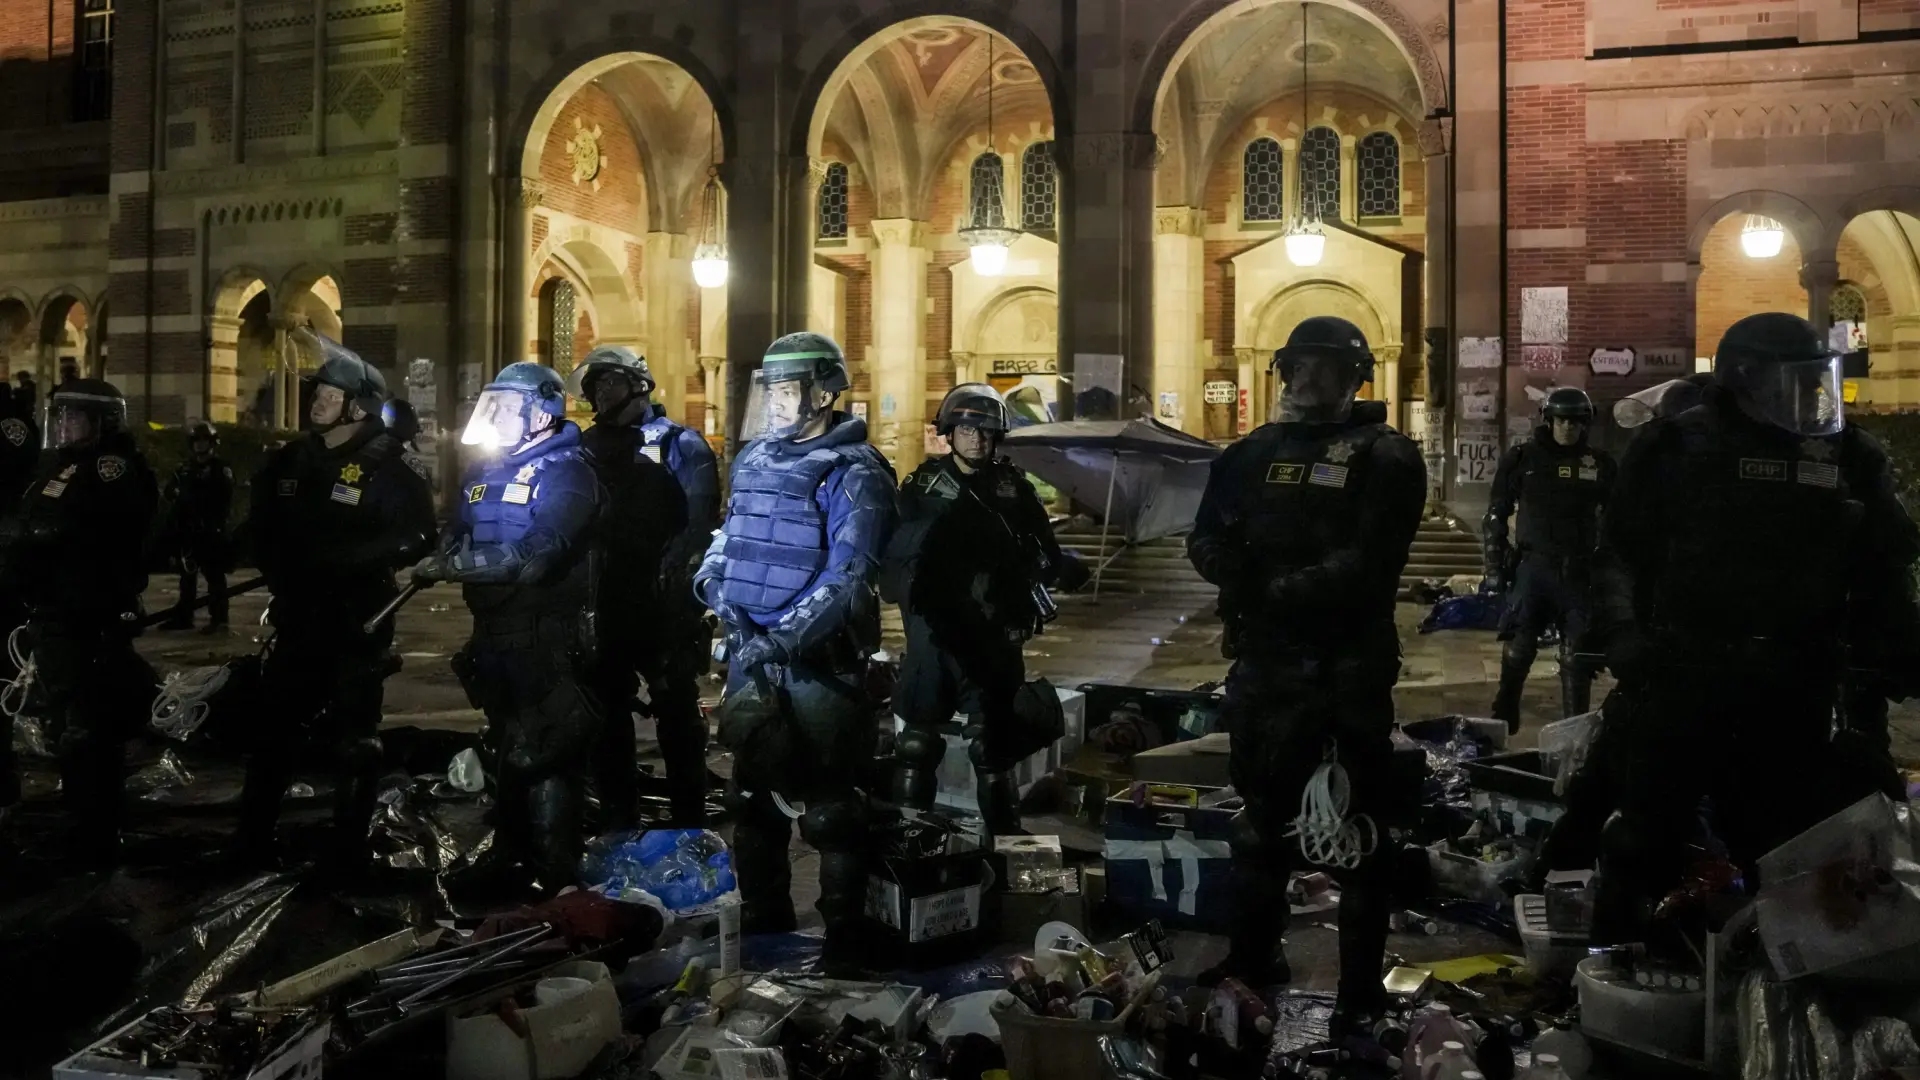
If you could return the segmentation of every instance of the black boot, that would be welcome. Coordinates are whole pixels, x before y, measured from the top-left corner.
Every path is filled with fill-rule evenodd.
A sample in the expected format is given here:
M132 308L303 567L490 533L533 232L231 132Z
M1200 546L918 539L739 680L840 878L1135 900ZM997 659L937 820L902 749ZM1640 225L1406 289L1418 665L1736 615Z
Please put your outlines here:
M371 820L377 805L377 789L382 756L378 738L354 742L342 750L334 795L331 833L322 860L323 869L336 876L359 876L370 867L370 850L368 842Z
M696 687L690 677L674 673L661 676L658 688L650 687L673 825L680 828L705 828L707 824L707 802L709 790L709 775L706 758L708 735L705 717L700 712Z
M1235 853L1230 878L1232 917L1229 927L1229 953L1221 963L1201 972L1195 980L1199 985L1214 986L1227 977L1236 978L1257 991L1291 982L1291 969L1284 955L1282 937L1290 913L1285 893L1289 874L1285 866L1273 867L1264 855Z
M746 799L737 790L730 790L726 801L734 816L732 861L742 898L742 929L744 934L785 933L798 928L791 893L791 872L790 852L792 822L773 803L765 792Z
M976 789L982 818L990 836L1004 836L1027 835L1020 812L1020 798L1015 772L1008 771L995 773L976 772Z
M821 895L817 905L826 928L821 963L822 973L831 979L862 979L872 970L864 944L862 920L864 914L867 874L865 857L854 851L821 851Z
M1517 733L1521 725L1520 712L1522 696L1527 678L1537 652L1537 644L1521 639L1525 631L1523 627L1503 648L1499 687L1492 706L1492 717L1505 722L1510 733Z
M1563 718L1582 715L1590 711L1593 674L1570 653L1563 650L1560 659L1560 671Z
M1332 1031L1333 1037L1370 1031L1374 1023L1385 1015L1388 1000L1382 981L1392 896L1386 880L1385 861L1377 853L1358 870L1344 877L1338 920L1338 944L1340 971L1334 1024L1346 1030Z
M911 726L899 733L894 742L891 786L893 801L897 806L920 811L930 810L936 802L938 789L938 771L945 754L945 738L940 732Z
M549 777L537 783L529 794L529 859L543 893L550 896L569 886L577 884L581 848L582 800L578 782L568 777Z

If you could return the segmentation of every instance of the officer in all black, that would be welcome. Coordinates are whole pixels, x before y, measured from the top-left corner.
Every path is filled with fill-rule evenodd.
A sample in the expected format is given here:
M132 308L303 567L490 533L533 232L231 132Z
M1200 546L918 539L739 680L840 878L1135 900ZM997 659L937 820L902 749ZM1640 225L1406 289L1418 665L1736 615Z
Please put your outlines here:
M861 784L874 759L877 729L864 685L867 663L879 642L880 607L873 584L893 526L895 479L890 465L866 439L865 421L831 407L851 384L841 347L820 334L787 334L770 345L754 378L740 437L752 440L734 461L728 517L695 578L695 590L724 620L729 680L721 711L720 738L736 756L726 798L736 821L733 852L743 898L743 929L750 933L779 932L794 927L789 849L795 815L804 838L820 851L820 913L826 925L822 967L839 976L859 970L861 921L866 907L869 803Z
M596 417L581 439L609 496L597 546L604 554L597 604L599 655L591 687L604 714L603 745L595 760L604 831L631 828L636 820L638 781L633 714L642 671L647 672L648 712L659 713L670 693L651 676L662 668L661 652L688 647L670 635L686 629L667 610L692 607L688 571L675 576L679 587L669 592L662 583L663 560L670 544L687 532L687 497L665 464L659 443L649 443L642 425L651 415L652 377L644 359L626 346L603 346L592 351L568 376L569 393L594 405ZM678 709L658 717L657 726L670 789L675 825L703 827L706 727L695 696L689 717ZM702 552L709 534L704 529L698 534Z
M380 418L388 390L379 370L339 344L304 329L296 332L296 346L318 364L306 387L308 434L276 450L252 480L247 532L253 557L273 593L268 617L276 632L263 664L261 699L266 705L247 766L236 855L249 862L270 861L282 795L298 768L313 759L329 762L335 779L332 838L324 855L331 869L352 870L365 858L367 833L384 752L379 736L384 680L399 665L391 653L393 623L386 619L369 634L363 626L397 595L393 574L430 550L434 534L433 497L423 480L402 462L400 443L384 431Z
M189 429L189 459L180 465L164 489L170 508L165 534L175 546L181 561L178 602L173 614L160 628L176 630L190 629L199 577L206 576L209 592L210 622L205 632L213 634L227 630L229 605L225 587L228 552L227 524L234 486L231 468L217 456L218 434L212 424L200 420Z
M4 524L7 589L18 593L28 609L28 636L46 704L47 735L57 754L64 802L77 830L70 854L89 865L111 866L118 852L126 741L140 730L154 688L153 673L132 648L142 613L140 597L147 583L145 545L158 505L157 482L127 429L125 400L117 388L102 380L74 379L50 398L47 454L17 513ZM0 807L18 797L15 784L0 777ZM9 761L0 773L13 775Z
M509 364L484 388L461 440L482 453L464 481L459 513L443 537L442 553L423 559L412 573L415 583L458 582L473 619L472 636L453 664L472 702L486 713L498 798L493 847L457 881L457 887L481 889L533 881L548 894L574 884L584 819L585 775L600 738L600 717L581 680L594 666L595 569L592 540L606 500L575 425L565 419L565 383L555 371L538 363Z
M1560 627L1560 666L1563 716L1588 712L1593 672L1575 660L1575 647L1586 635L1594 549L1597 545L1600 512L1614 483L1615 464L1610 455L1587 444L1595 407L1584 390L1563 386L1548 393L1540 424L1531 440L1510 449L1501 460L1493 482L1490 505L1482 526L1487 573L1510 598L1499 631L1504 644L1500 684L1491 712L1514 732L1519 731L1521 693L1538 650L1538 638L1550 625ZM1509 542L1508 519L1519 510L1517 551Z
M1646 911L1679 876L1690 822L1703 793L1713 800L1713 828L1754 886L1758 856L1874 790L1898 791L1883 733L1835 728L1836 707L1849 669L1882 674L1889 693L1920 692L1920 606L1915 600L1913 570L1920 557L1920 532L1896 498L1888 456L1872 436L1844 421L1840 359L1813 324L1790 314L1770 313L1743 318L1728 330L1716 350L1714 379L1697 408L1647 425L1628 449L1604 520L1595 601L1595 630L1618 679L1642 687L1646 707L1632 711L1621 807L1605 827L1597 934L1632 941L1646 928Z
M31 412L13 392L12 385L0 380L0 520L16 512L25 494L26 487L35 476L42 446L40 429Z
M1286 982L1291 973L1277 949L1288 911L1285 893L1291 869L1305 862L1330 868L1344 884L1339 919L1340 970L1335 1037L1382 1015L1385 1004L1380 978L1390 906L1385 828L1400 795L1389 781L1394 687L1401 662L1393 606L1425 500L1425 468L1417 445L1387 425L1384 404L1353 400L1372 370L1373 357L1359 329L1339 318L1319 317L1303 320L1273 359L1283 385L1276 419L1234 444L1214 463L1187 551L1204 578L1245 598L1235 610L1235 659L1227 680L1223 717L1230 730L1232 779L1247 805L1236 817L1233 845L1231 950L1224 964L1201 977L1237 976L1257 987ZM1310 789L1337 790L1335 769L1344 771L1352 795L1345 806L1333 796L1327 819L1296 837L1289 834Z
M896 743L896 802L919 809L931 808L945 743L938 727L964 712L982 814L991 835L1009 835L1021 832L1015 765L1059 735L1032 706L1015 706L1026 683L1022 647L1055 613L1046 587L1078 588L1089 576L1078 560L1061 551L1037 492L1018 468L996 454L997 444L1012 427L1007 402L989 385L969 382L949 391L936 416L936 430L950 441L951 454L924 462L900 489L898 522L881 577L883 599L902 604L908 644L893 704L906 727Z

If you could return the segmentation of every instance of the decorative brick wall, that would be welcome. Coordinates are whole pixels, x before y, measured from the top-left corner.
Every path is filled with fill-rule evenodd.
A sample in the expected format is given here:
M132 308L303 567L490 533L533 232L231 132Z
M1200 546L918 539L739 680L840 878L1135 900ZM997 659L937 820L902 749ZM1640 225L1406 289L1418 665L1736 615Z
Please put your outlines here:
M1809 308L1806 293L1800 282L1801 253L1790 232L1779 255L1763 260L1748 258L1741 249L1739 239L1746 217L1737 213L1719 221L1709 233L1701 251L1701 272L1696 295L1697 313L1696 356L1711 356L1723 332L1741 317L1766 311L1784 311L1805 316Z
M562 108L551 129L540 159L540 176L547 186L545 204L560 212L635 235L645 232L640 154L625 119L614 99L596 86L586 85ZM598 191L592 181L574 182L574 158L566 147L580 129L591 130L599 128L599 149L604 160L597 175Z
M845 307L844 340L840 342L848 359L854 395L863 396L871 392L871 372L869 358L872 330L871 283L867 255L824 248L816 251L816 259L842 275L845 281L844 303Z

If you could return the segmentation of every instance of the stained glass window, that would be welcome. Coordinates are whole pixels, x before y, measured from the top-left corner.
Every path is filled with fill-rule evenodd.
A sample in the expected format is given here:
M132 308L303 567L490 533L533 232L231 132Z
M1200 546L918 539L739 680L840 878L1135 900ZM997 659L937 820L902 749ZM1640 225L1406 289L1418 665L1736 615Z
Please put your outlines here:
M571 283L562 278L548 280L541 293L541 340L544 363L558 371L565 372L572 370L577 321L575 293Z
M1003 163L996 153L989 151L978 156L972 164L970 172L970 192L971 226L983 228L1004 228Z
M1864 294L1857 288L1850 285L1842 285L1833 291L1829 306L1830 319L1835 322L1844 321L1865 324L1867 317Z
M848 233L848 169L842 162L829 163L819 189L818 204L818 236L822 239L844 239Z
M1055 226L1057 198L1057 179L1053 156L1054 145L1050 140L1033 144L1027 148L1022 159L1022 228L1031 231L1052 230Z
M1401 181L1398 139L1390 132L1378 131L1367 135L1359 142L1357 156L1359 175L1359 214L1363 217L1399 216L1400 212L1400 191Z
M1334 220L1340 217L1340 139L1337 133L1328 128L1318 127L1308 131L1301 144L1300 157L1301 185L1301 209L1304 216L1317 220Z
M1248 144L1243 155L1243 221L1281 221L1284 217L1283 150L1275 139L1261 137Z

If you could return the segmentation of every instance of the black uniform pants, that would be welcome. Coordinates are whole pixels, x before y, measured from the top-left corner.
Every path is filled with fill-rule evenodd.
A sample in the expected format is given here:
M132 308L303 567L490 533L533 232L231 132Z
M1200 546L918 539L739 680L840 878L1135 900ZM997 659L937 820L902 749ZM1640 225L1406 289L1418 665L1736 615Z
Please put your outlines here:
M120 626L35 619L30 625L33 656L46 706L47 733L62 779L62 799L77 832L78 854L109 856L117 844L122 824L126 742L142 727L157 684L152 670L135 651L131 639Z
M1299 838L1287 837L1312 778L1331 751L1348 776L1351 791L1347 819L1368 814L1381 830L1380 842L1355 868L1328 868L1344 888L1339 915L1340 1001L1349 1010L1378 1014L1385 998L1380 979L1391 906L1390 855L1383 837L1388 819L1395 818L1408 793L1395 791L1391 769L1392 687L1397 679L1400 653L1391 626L1377 629L1356 651L1340 654L1270 648L1248 642L1228 675L1223 716L1231 737L1231 780L1245 800L1233 836L1231 963L1256 971L1272 958L1287 921L1286 886L1294 869L1312 865L1302 853Z
M894 698L894 711L910 731L898 741L895 795L903 805L930 808L937 792L937 772L944 757L945 735L957 713L966 716L966 727L974 733L969 757L975 764L976 788L982 814L991 835L1009 835L1020 831L1018 794L1002 744L1019 733L1014 700L1025 680L1024 656L1019 640L974 641L964 656L941 646L924 618L910 614L904 619L908 642Z
M789 727L784 761L736 762L736 777L728 785L727 802L734 819L733 856L743 900L743 918L751 930L792 924L790 848L794 818L781 808L772 791L743 789L738 774L779 777L779 795L791 806L805 804L798 820L802 836L821 853L819 912L827 928L829 951L854 949L865 904L869 822L869 804L860 783L874 760L876 723L863 687L863 673L819 667L803 662L768 669L780 721ZM729 696L743 692L744 675L730 671Z
M336 617L308 619L288 618L280 623L261 670L259 729L249 735L246 779L242 794L240 840L243 851L262 852L271 849L284 792L296 775L312 763L323 763L334 780L333 837L326 856L344 866L363 857L383 758L378 732L382 716L384 680L396 667L391 655L392 623L389 619L374 635L365 634L360 623Z
M1842 752L1831 735L1831 721L1838 692L1838 672L1781 658L1780 662L1714 666L1662 666L1648 676L1645 707L1624 714L1619 817L1608 824L1603 842L1603 888L1596 931L1617 940L1627 940L1641 928L1646 908L1668 892L1684 871L1685 849L1703 797L1711 801L1711 826L1752 888L1757 884L1757 860L1774 847L1879 788L1879 774Z
M181 554L182 567L179 579L179 599L169 623L191 623L200 576L206 577L209 594L209 612L211 625L224 626L229 622L229 603L225 562L225 543L220 536L200 536L189 540Z
M576 882L583 824L584 782L589 760L601 743L601 719L578 674L578 614L572 611L508 616L476 613L473 635L454 665L474 702L485 712L497 781L496 850L532 869L543 889L551 893Z
M601 652L592 679L592 690L605 715L596 770L596 784L609 827L624 828L634 824L638 785L633 707L641 677L646 679L648 698L644 711L655 720L673 822L683 827L702 827L706 819L708 726L699 706L698 678L707 670L711 645L709 625L700 617L675 619L669 627L644 628L604 612L600 621Z
M1562 715L1577 715L1587 710L1593 673L1575 662L1573 649L1585 638L1589 624L1590 604L1587 563L1538 553L1524 554L1516 573L1514 591L1500 625L1500 637L1504 642L1500 685L1493 709L1494 717L1514 724L1518 721L1520 699L1529 670L1537 656L1539 637L1550 627L1559 627L1561 638Z

